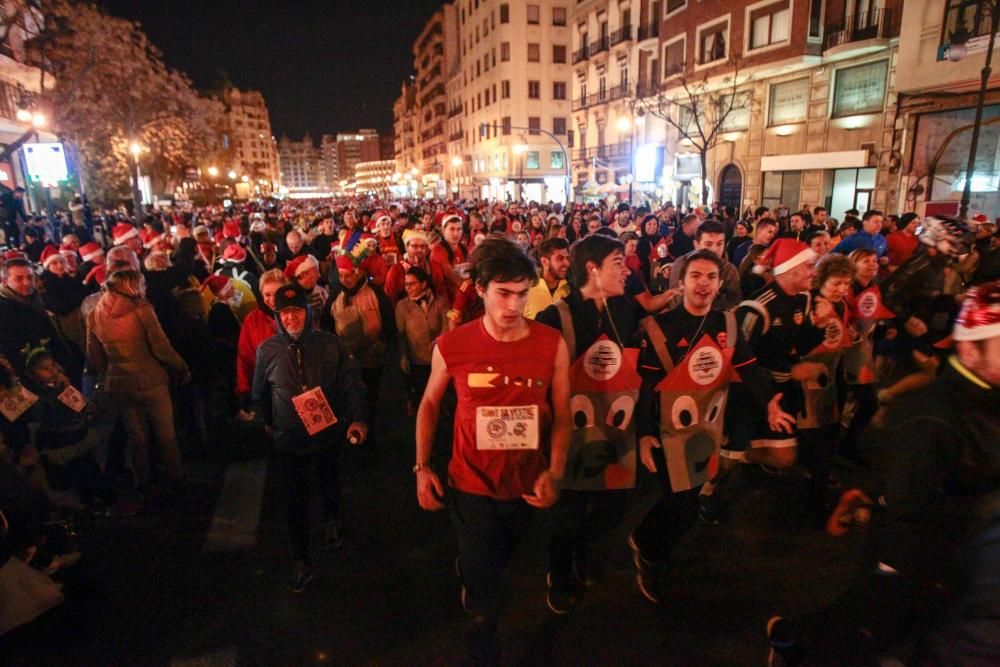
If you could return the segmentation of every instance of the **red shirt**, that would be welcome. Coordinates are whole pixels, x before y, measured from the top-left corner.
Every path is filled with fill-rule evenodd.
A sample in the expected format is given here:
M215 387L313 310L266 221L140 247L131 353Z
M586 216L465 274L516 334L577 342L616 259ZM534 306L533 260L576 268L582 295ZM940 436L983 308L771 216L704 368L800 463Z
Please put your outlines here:
M887 237L887 255L889 259L889 264L893 266L898 266L911 256L918 246L919 242L915 235L908 235L901 231L896 231L891 233Z
M547 457L552 416L549 398L555 358L561 334L556 330L528 319L530 333L522 340L501 343L488 334L480 317L438 338L438 347L453 379L458 399L454 428L454 444L449 469L449 483L459 491L501 499L516 499L532 491L535 480L548 466ZM533 449L484 449L490 442L480 442L480 432L495 432L495 428L524 431L524 423L528 424L528 433L537 428L537 447ZM512 413L502 408L521 408Z
M235 391L237 395L251 392L256 360L257 348L266 340L276 334L277 330L275 318L264 313L260 308L256 308L247 315L242 324L238 342L236 366L236 378Z

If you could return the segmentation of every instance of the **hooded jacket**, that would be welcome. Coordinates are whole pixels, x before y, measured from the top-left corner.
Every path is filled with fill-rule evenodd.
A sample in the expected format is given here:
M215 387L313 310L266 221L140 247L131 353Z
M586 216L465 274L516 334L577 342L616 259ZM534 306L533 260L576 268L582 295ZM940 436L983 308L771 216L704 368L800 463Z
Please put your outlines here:
M253 381L253 402L256 410L272 427L277 451L287 453L312 453L331 446L350 423L367 421L366 390L357 361L351 357L336 334L312 328L312 309L307 307L307 319L302 334L295 340L282 326L280 318L276 318L277 334L263 342L257 350ZM336 425L309 436L292 402L293 397L315 387L321 388L337 419ZM301 353L301 365L297 360Z
M106 389L110 394L131 394L169 383L171 373L177 378L189 374L188 366L171 345L160 325L152 306L143 300L134 299L112 292L106 292L88 317L87 356L90 363L103 376Z

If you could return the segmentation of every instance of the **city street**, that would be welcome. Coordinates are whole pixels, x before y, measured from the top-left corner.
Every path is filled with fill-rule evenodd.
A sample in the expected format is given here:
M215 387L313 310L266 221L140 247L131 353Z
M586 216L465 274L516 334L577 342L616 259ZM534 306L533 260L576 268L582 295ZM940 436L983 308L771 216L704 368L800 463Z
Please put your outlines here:
M262 460L189 464L192 499L175 510L81 529L83 560L65 576L66 602L8 638L4 665L139 665L456 664L461 657L463 620L453 564L456 551L447 515L422 513L415 500L412 473L412 420L399 410L383 410L378 418L385 437L374 469L358 449L344 453L346 543L341 550L315 558L317 577L303 595L288 592L289 564L276 469ZM835 540L801 523L787 511L794 500L782 483L748 496L727 527L698 527L688 541L671 578L673 592L662 608L653 607L638 593L625 541L626 531L656 495L652 480L646 475L627 520L613 540L608 570L570 617L555 617L545 606L544 516L540 516L510 569L510 601L500 628L506 664L614 664L741 665L764 664L767 652L762 629L772 611L810 611L829 602L844 589L859 561L861 534ZM383 405L402 405L400 378L389 376L383 386ZM260 486L265 478L259 523L254 524ZM250 444L233 445L230 450L252 453ZM257 527L242 535L243 524Z

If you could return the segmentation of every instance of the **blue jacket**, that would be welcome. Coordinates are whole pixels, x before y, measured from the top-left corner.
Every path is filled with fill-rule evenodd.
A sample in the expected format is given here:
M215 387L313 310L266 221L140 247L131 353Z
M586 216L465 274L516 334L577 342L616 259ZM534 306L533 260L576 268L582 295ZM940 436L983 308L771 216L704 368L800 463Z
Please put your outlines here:
M257 351L252 393L255 408L272 427L276 447L280 452L299 453L312 453L333 445L351 422L367 422L366 391L358 363L347 352L339 338L331 332L313 329L311 311L303 334L296 342L283 328L279 318L277 322L278 333L261 344ZM292 398L303 393L303 385L307 389L320 386L336 417L338 423L310 437L292 403ZM301 351L301 365L297 359Z
M855 250L860 249L871 249L876 251L879 258L883 257L887 251L887 241L885 237L880 234L873 235L862 230L842 240L833 248L831 252L848 255Z

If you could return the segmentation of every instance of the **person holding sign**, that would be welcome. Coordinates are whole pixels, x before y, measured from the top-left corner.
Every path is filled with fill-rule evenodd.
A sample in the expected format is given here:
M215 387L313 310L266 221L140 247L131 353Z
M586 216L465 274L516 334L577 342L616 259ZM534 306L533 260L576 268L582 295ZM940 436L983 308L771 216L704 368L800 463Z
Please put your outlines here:
M261 414L272 430L283 474L288 507L287 518L294 562L291 590L302 593L313 577L309 554L310 470L315 467L319 477L325 512L325 546L329 549L339 548L343 540L339 515L341 494L337 465L340 445L345 436L354 444L362 443L368 434L365 388L358 365L335 334L313 328L308 292L299 285L291 284L281 288L275 295L277 334L263 342L258 348L253 383L254 412Z
M503 239L488 239L482 243L492 246L488 252L478 252L471 277L484 304L484 315L440 337L433 352L430 378L418 412L416 432L416 488L419 505L428 512L444 509L444 487L430 460L442 399L449 384L454 384L458 399L454 424L454 445L447 475L452 490L447 501L458 538L463 607L471 619L467 637L470 662L492 664L498 660L497 620L502 606L501 583L504 569L530 522L533 508L549 508L558 498L570 435L568 350L559 332L523 317L529 288L539 278L532 262L517 246Z

